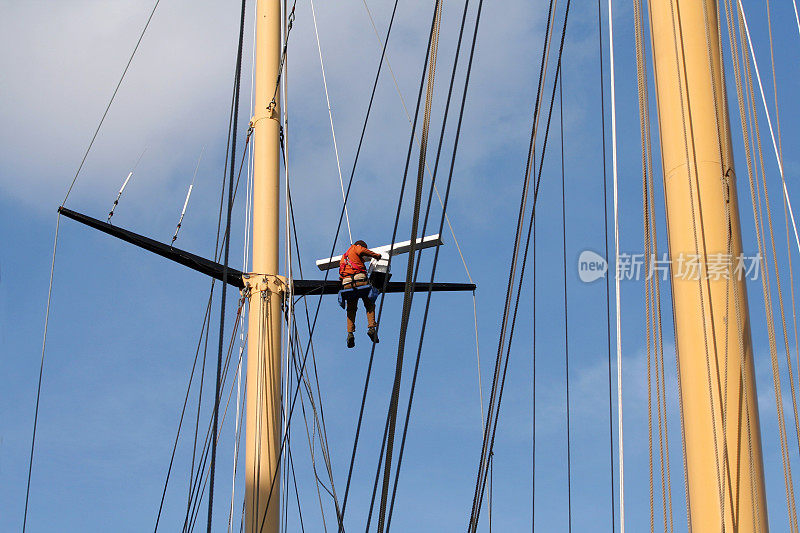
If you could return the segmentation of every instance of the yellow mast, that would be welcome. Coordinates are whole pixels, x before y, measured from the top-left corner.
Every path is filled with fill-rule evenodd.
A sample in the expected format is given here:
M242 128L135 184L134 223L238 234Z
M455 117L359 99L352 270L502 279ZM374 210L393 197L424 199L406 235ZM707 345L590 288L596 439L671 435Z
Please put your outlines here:
M717 2L706 0L649 0L670 255L673 269L673 300L684 426L683 432L692 531L768 532L768 526L758 412L745 282L736 269L742 249L734 168L719 39ZM711 270L722 261L728 274L717 278ZM700 276L692 275L690 263L699 257Z
M250 291L248 333L246 413L245 528L246 532L279 533L280 486L279 455L281 441L281 307L285 285L285 279L278 276L279 262L279 161L280 101L277 83L280 66L281 42L281 15L280 0L258 0L256 17L256 52L254 116L252 120L253 163L254 175L252 207L252 274L245 276L246 290Z

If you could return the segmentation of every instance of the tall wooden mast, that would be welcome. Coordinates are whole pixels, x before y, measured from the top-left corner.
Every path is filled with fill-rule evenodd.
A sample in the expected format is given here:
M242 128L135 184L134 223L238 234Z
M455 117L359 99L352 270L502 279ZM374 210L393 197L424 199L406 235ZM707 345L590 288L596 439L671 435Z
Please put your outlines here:
M280 66L281 44L281 13L280 0L258 0L256 19L256 55L254 116L251 122L253 129L253 162L254 176L252 206L252 275L245 276L246 290L250 291L247 368L246 421L245 532L277 533L279 529L280 479L279 463L281 438L280 416L281 394L281 308L286 281L279 276L279 207L280 101L277 83Z
M742 248L734 168L719 36L716 0L649 0L670 253L673 271L673 300L680 380L691 525L692 531L768 531L759 420L745 282L736 270ZM712 266L731 257L726 275L716 278ZM692 259L700 259L700 276L687 270Z

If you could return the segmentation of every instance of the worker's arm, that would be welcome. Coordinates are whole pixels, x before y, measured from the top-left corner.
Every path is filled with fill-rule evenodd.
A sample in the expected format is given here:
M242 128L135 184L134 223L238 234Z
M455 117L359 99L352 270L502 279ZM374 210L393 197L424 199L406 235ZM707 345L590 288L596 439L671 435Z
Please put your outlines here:
M380 254L366 248L362 255L367 255L375 259L381 259L381 254Z

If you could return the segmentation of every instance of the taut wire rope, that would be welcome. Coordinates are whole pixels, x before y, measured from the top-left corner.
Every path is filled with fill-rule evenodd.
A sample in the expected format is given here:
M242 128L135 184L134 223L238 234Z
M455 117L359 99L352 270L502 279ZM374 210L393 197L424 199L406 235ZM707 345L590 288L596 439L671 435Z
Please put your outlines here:
M394 459L393 452L397 413L403 365L406 337L413 299L412 285L415 265L416 245L424 179L424 172L434 86L441 18L442 4L441 0L435 0L432 26L428 44L427 73L427 85L422 127L420 152L410 237L410 248L408 254L404 294L394 381L388 415L388 429L385 462L377 528L378 533L383 533L386 527L386 515L392 464ZM413 145L413 135L412 144L409 148L409 156ZM423 78L427 70L423 68Z
M240 87L242 64L247 0L242 0L236 64L235 70L233 116L231 135L231 145L230 168L228 184L226 226L223 257L222 284L220 307L218 353L217 360L212 434L208 507L207 532L211 533L212 529L213 505L217 444L218 436L218 417L219 411L221 370L223 350L228 278L229 272L230 240L234 187L234 178L236 171L236 148L238 128L238 116ZM249 129L243 155L246 155L252 129ZM242 165L238 169L241 176Z
M744 9L740 0L738 0L739 10L747 37L746 41L749 47L751 56L757 79L771 138L781 178L782 184L783 194L787 204L793 228L798 251L800 253L800 236L798 232L792 207L785 181L783 163L776 140L771 118L766 101L762 82L756 58Z
M785 194L783 197L784 218L786 235L787 260L789 269L789 284L791 293L792 315L792 320L795 343L795 347L798 377L798 385L800 385L800 341L798 334L794 280L791 245L790 230L789 232L788 208ZM778 148L780 155L780 160L783 161L782 140L777 89L777 79L775 65L770 3L766 0L765 5L767 14L771 63L773 84L773 94L775 105L776 125L778 144ZM786 182L783 178L781 182Z
M666 388L664 367L660 283L655 265L658 255L655 198L654 173L652 163L652 142L649 111L649 93L646 69L643 11L640 0L634 0L638 99L640 120L643 212L644 216L645 279L647 361L649 489L650 503L650 528L652 532L655 526L653 464L652 397L652 375L656 376L656 389L662 510L664 529L674 531L671 490L671 474L669 464L669 443L667 429ZM652 360L656 370L652 371Z
M318 52L325 95L331 130L332 139L336 160L338 175L343 201L345 202L345 194L338 148L337 144L330 100L320 40L317 23L315 8L313 0L311 0L310 4ZM345 216L349 239L351 244L353 241L348 210L346 204L344 203Z
M501 327L489 406L487 412L487 423L481 450L481 457L468 530L472 533L477 530L481 507L486 485L489 460L492 454L499 420L499 409L501 404L510 357L515 326L528 256L532 226L532 221L535 216L541 178L560 73L571 1L568 0L566 6L549 108L544 138L530 216L517 289L513 290L518 252L522 234L529 181L535 145L537 126L540 115L540 96L537 96L532 131L518 218L514 248L509 273L509 282L506 295L506 303ZM546 49L542 58L543 62L540 72L540 95L547 53ZM503 357L503 350L506 327L510 323L507 346ZM511 309L510 303L516 292L513 315L509 322L508 315ZM544 37L549 41L549 36Z
M392 78L395 89L407 120L411 125L412 121L402 93L387 54L386 60L387 68ZM449 214L445 214L446 221L470 283L473 283L469 269L458 240L454 231ZM383 46L383 43L366 0L361 0L368 15L370 22L376 37L379 48ZM443 207L443 202L437 187L434 182L433 188L439 202ZM426 160L425 164L426 170L432 177L432 173ZM420 139L414 135L418 145L420 144ZM476 320L477 323L477 312L475 308ZM480 358L478 352L478 359Z
M481 429L483 429L483 401L481 371L480 348L478 334L478 325L476 296L474 292L472 296L475 336L477 379L479 396ZM469 282L474 283L458 239L455 233L449 214L445 212L445 219L457 250ZM402 93L387 54L386 61L387 67L392 78L394 86L400 102L409 124L413 123ZM366 0L361 0L364 6L376 37L378 47L383 47L383 42L379 34L369 7ZM426 170L432 179L433 189L440 204L444 209L444 204L434 180L433 175L426 160L425 164ZM464 3L468 6L469 0ZM419 145L419 139L415 136Z
M373 85L371 94L360 136L348 185L345 196L345 204L350 192L354 178L358 160L368 124L386 50L386 45L392 29L399 0L395 0L394 6L381 56ZM340 519L340 531L343 531L342 520L346 504L349 487L349 480L352 473L353 465L358 438L366 395L366 384L354 444L354 450L348 475L348 482L345 492ZM318 298L313 321L310 326L309 341L304 355L299 374L302 376L304 371L309 349L315 328L322 300L321 292ZM344 215L344 205L341 211L331 248L330 256L333 255ZM299 381L291 404L289 418L291 419L296 397L299 390ZM368 383L371 366L374 355L374 346L373 346L367 373L366 383ZM285 434L279 449L279 458L282 453L285 440ZM268 507L274 485L274 482L270 488L270 493L267 498ZM293 19L294 7L289 18L289 30ZM260 524L262 529L265 522L266 514L266 509ZM379 321L382 308L382 298L379 313ZM326 281L329 274L329 270L324 277ZM286 49L284 44L284 54Z
M618 269L620 253L619 238L619 215L617 141L616 109L615 62L613 31L613 17L612 0L608 0L609 53L610 65L610 84L612 143L612 166L613 188L615 257L614 266L615 290L615 315L616 337L617 373L617 409L619 480L619 507L620 533L625 533L624 494L624 448L622 388L622 348L621 325L621 290Z
M752 75L748 72L749 91L753 125L753 131L757 140L758 156L761 178L760 185L763 189L764 195L764 207L765 207L776 279L776 285L778 296L782 327L792 400L792 404L798 447L800 452L800 424L798 420L797 402L791 363L790 358L790 351L785 318L782 290L774 237L771 209L768 192L766 172L764 166L762 146L754 93L752 85ZM763 88L760 77L743 7L739 3L740 23L740 29L745 28L742 37L742 42L748 41L750 57L756 70L761 94L773 141L773 147L775 147L774 135L765 102ZM787 449L786 460L789 472L788 483L792 488L790 492L794 493L791 477L791 462ZM770 316L772 316L772 298L770 289L770 302L769 306ZM769 276L765 274L763 281L770 285ZM769 263L768 255L764 253L761 257ZM783 402L783 396L781 393L780 397L781 409ZM779 165L783 176L780 157L778 157ZM758 187L758 176L756 176L756 182ZM791 215L791 204L788 209ZM745 66L749 70L749 62ZM776 147L776 156L779 154ZM774 370L779 371L776 365ZM796 522L796 510L794 514Z
M612 533L616 532L616 508L614 474L613 399L611 314L610 307L610 280L607 272L605 278L605 303L607 351L608 392L609 442L610 501ZM603 62L602 0L598 0L597 6L598 10L598 40L600 104L603 176L603 204L604 242L605 260L609 259L608 203L607 168L606 130L605 115L605 82ZM534 310L535 308L535 265L534 267ZM534 229L534 266L535 262L535 227ZM534 363L535 361L535 342L534 344Z
M792 0L796 21L798 29L799 34L800 32L800 15L798 14L798 10L796 2L796 0Z
M423 225L422 235L426 232L436 181L444 138L448 120L453 89L457 72L466 19L469 7L469 2L465 2L448 90L431 182ZM431 293L429 284L423 317L414 369L403 428L403 434L397 464L397 472L395 476L387 524L387 533L391 524L402 462L413 400L420 364L431 298ZM471 74L478 29L480 21L480 7L476 16L476 25L473 37L464 85L449 170L444 201L442 203L442 215L439 222L438 233L441 234L447 215L447 210L464 111ZM440 247L435 250L431 272L430 283L433 283L437 269ZM414 272L414 284L418 276L421 257L418 255ZM482 407L482 394L480 390L480 364L479 367L479 398ZM422 176L423 166L427 168L427 163L423 162L419 170ZM488 510L491 514L491 497ZM476 343L477 341L477 324L475 324L476 330ZM473 304L475 299L473 290Z
M755 226L759 252L759 257L764 257L762 224L760 220L760 201L756 200L757 192L754 183L754 170L753 156L748 133L749 110L756 107L749 105L752 99L745 102L745 97L750 95L750 86L743 85L738 56L739 47L737 43L734 16L734 8L731 0L725 0L726 16L734 69L740 115L740 120L743 136ZM762 290L764 297L773 374L773 379L776 401L785 487L787 511L791 530L796 531L796 520L793 485L791 481L791 465L787 463L788 454L780 389L780 376L776 373L777 365L774 337L774 323L771 312L770 292L766 284L767 273L762 261L759 260L762 278ZM746 47L742 41L741 52L745 74L749 73L749 65L746 56ZM740 11L736 9L741 37L744 41L745 37ZM748 78L752 86L752 77Z
M543 91L543 87L549 55L555 12L556 0L550 0L544 39L538 84L532 122L531 133L519 210L515 239L511 261L499 341L488 408L483 429L483 439L477 475L475 492L467 531L472 531L477 525L479 511L481 504L478 500L482 497L481 487L485 472L488 450L489 428L494 408L496 391L502 359L505 332L510 306L519 247L529 187L532 166L535 158L535 143Z
M49 279L40 364L37 386L33 425L26 486L26 492L23 519L22 532L26 531L33 463L35 452L35 444L44 368L46 348L46 340L49 323L50 310L52 299L52 290L60 223L60 212L57 217ZM60 207L64 206L77 180L94 143L128 71L159 4L161 0L156 0L118 82L95 130L62 202Z
M250 237L252 217L253 164L252 153L252 144L245 149L247 164L245 189L246 193L244 214L243 235L242 272L249 272L249 259ZM232 533L236 491L239 456L239 445L241 433L240 424L240 412L242 412L241 365L237 369L237 395L236 402L237 416L234 431L235 443L233 453L231 492L231 504L229 514L228 533ZM255 73L255 57L256 47L253 45L251 53L249 116L253 116ZM245 335L247 316L247 306L244 306L240 320L240 359L245 351ZM256 43L256 31L257 25L253 23L252 42ZM258 6L256 1L253 5L253 16L255 20Z
M564 151L563 93L563 74L558 77L559 93L560 147L561 163L561 175L562 246L563 287L564 335L565 386L566 422L567 452L567 505L568 531L572 532L572 518L571 461L570 414L570 394L569 361L568 299L567 274L566 218L565 172Z
M309 338L309 344L311 349L312 359L317 395L319 403L319 416L313 400L313 393L306 377L305 379L307 392L314 416L314 422L319 429L319 442L331 487L330 493L334 501L337 516L337 520L341 520L341 512L336 493L330 457L330 453L327 436L322 395L319 383L313 339ZM300 250L296 227L290 185L287 197L289 202L293 237L295 245L296 257L300 257ZM310 336L312 333L310 316L308 308L307 300L304 296L303 300L307 326ZM298 260L298 266L301 279L304 279L302 263ZM295 337L298 335L295 323ZM318 477L315 468L315 477ZM297 340L298 347L301 345Z
M295 316L294 311L293 286L293 269L290 215L290 206L287 200L284 206L284 228L285 232L284 241L285 251L284 266L287 278L287 292L285 296L283 308L285 316L284 338L291 339ZM281 85L282 100L281 111L281 129L279 138L284 170L284 197L288 200L288 191L290 175L289 142L289 113L288 108L289 58L286 54L282 66L283 83ZM281 398L288 398L290 390L290 351L293 346L290 340L284 351L283 393ZM281 493L285 497L284 512L284 531L288 526L288 507L289 487L288 470L292 460L284 462L284 474L282 478L284 489ZM289 454L291 454L291 436L289 427L288 408L287 402L283 402L283 417L284 431L288 434L287 445ZM287 0L283 0L283 16L284 40L288 42L289 21L287 7Z
M757 128L757 112L753 109L754 124L759 146L759 157L761 169L761 182L763 189L772 252L783 332L786 353L790 387L791 391L796 433L798 441L798 449L800 452L800 424L798 417L796 394L790 356L789 341L787 331L778 260L776 252L771 211L761 148L760 135ZM739 9L746 35L746 39L757 77L762 101L767 119L777 161L779 166L785 199L788 206L790 215L794 225L794 219L783 176L783 165L776 142L769 112L767 107L752 41L750 35L746 17L743 7L739 0ZM766 254L764 258L768 260Z
M531 533L535 533L535 512L536 490L536 316L536 293L537 281L536 277L537 269L537 254L536 221L534 217L532 223L533 247L532 290L532 338L531 387L532 391L531 398L531 436L532 440L531 463ZM612 499L612 508L615 503Z

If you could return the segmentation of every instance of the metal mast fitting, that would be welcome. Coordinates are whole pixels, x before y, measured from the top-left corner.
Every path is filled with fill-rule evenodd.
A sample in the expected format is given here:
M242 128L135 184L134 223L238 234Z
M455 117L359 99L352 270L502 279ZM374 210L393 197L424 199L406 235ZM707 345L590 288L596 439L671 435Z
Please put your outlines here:
M252 267L259 280L266 277L267 283L256 283L249 299L246 412L245 527L247 533L279 533L280 515L280 471L279 467L281 434L281 310L283 283L276 283L279 267L279 213L280 93L278 85L281 48L281 0L261 0L257 3L255 51L256 55L254 116L251 122L253 140Z
M741 257L742 247L733 159L719 40L717 2L690 0L650 0L649 7L656 83L670 253L673 271L673 300L683 416L691 531L768 532L767 514L756 389L745 281L733 271L736 258ZM727 257L732 262L726 276L708 276L708 264L715 257ZM699 260L697 275L679 276L680 261L693 257Z

